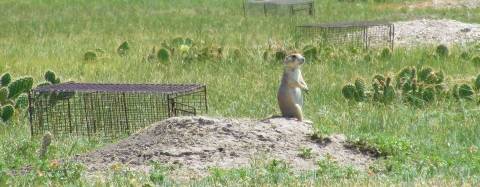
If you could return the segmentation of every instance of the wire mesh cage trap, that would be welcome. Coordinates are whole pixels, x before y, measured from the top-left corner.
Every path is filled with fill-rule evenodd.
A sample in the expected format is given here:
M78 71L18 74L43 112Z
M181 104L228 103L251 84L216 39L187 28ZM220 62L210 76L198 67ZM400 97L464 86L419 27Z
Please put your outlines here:
M386 47L393 49L394 45L395 28L393 24L389 22L381 22L365 21L363 22L348 22L324 24L312 25L305 25L297 26L297 32L303 39L307 38L313 40L319 41L324 44L336 46L349 46L362 47L366 49L373 47L377 48Z
M266 16L269 15L293 15L302 12L306 13L309 15L314 15L314 0L244 0L243 9L244 7L244 15L257 13L261 13Z
M29 114L31 126L31 132L32 136L40 135L47 131L59 136L69 135L88 136L95 136L107 138L113 138L127 135L155 122L171 117L176 116L195 115L208 112L206 86L199 84L104 84L82 83L63 83L39 87L31 91L29 95Z

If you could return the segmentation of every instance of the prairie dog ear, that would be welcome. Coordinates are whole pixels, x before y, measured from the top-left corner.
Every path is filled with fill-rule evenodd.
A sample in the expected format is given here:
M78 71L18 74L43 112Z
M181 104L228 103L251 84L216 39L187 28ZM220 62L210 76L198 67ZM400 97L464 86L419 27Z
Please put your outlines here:
M287 55L284 60L284 64L286 64L292 61L292 55Z

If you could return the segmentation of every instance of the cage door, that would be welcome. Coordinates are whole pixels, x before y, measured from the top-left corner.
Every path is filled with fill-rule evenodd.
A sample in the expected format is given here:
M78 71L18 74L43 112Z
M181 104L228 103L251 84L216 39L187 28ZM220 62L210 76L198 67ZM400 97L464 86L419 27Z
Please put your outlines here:
M188 105L178 101L174 98L169 98L170 112L170 116L195 116L197 112L195 107Z

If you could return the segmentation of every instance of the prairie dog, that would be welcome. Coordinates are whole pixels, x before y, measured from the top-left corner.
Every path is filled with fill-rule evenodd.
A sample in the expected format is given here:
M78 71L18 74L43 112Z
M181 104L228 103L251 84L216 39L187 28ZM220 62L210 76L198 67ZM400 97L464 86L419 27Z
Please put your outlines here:
M308 87L305 82L301 73L300 68L303 63L305 63L305 59L302 55L298 54L291 54L286 57L284 61L284 70L279 90L277 95L278 103L283 117L290 118L295 118L299 121L303 121L303 114L302 109L303 103L302 90L308 91Z

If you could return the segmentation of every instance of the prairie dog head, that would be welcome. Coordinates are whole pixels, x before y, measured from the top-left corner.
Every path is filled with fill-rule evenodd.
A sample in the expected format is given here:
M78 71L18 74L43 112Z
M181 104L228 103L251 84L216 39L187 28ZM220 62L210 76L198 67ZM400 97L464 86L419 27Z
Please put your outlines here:
M292 69L294 69L299 68L304 62L305 64L305 59L301 54L295 53L290 55L289 55L285 58L284 63L285 67Z

